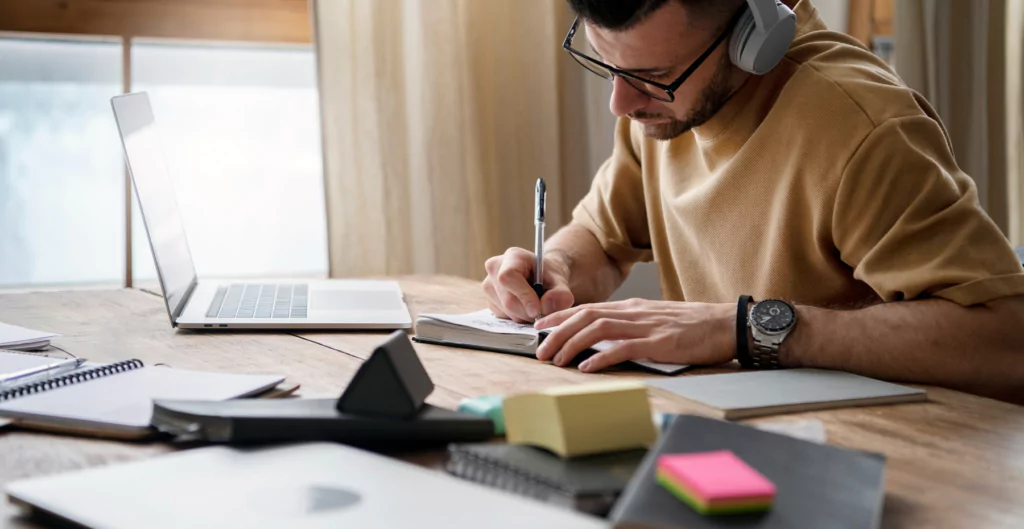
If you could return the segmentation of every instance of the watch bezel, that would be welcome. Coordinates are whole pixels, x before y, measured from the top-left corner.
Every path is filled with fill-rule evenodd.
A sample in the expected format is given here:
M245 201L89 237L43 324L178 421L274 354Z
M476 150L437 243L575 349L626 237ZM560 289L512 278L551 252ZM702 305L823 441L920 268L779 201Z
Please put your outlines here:
M758 302L751 307L748 313L748 320L753 328L757 329L761 333L765 335L772 336L784 335L792 330L797 322L797 314L794 306L790 303L782 299L770 298ZM766 329L759 324L753 316L755 311L760 305L769 303L771 302L777 302L786 306L790 312L792 316L790 323L783 329L776 331Z

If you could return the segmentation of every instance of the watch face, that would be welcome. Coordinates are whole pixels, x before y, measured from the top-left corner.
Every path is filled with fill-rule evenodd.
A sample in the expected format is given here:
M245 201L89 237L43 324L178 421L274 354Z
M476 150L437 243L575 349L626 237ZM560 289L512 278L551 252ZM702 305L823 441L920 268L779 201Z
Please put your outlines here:
M795 319L795 315L791 307L787 304L778 300L767 300L755 305L751 313L751 317L754 324L765 332L780 332L785 330L792 326Z

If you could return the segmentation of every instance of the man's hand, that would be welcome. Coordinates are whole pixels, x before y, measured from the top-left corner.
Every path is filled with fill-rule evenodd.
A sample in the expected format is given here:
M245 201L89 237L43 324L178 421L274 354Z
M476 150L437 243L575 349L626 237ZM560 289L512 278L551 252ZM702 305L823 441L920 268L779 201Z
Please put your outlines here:
M699 365L712 365L730 361L735 355L735 304L708 304L634 299L626 301L584 305L550 315L536 322L537 329L559 327L544 340L537 352L538 359L562 366L568 365L576 355L599 342L607 340L620 342L609 349L594 355L579 366L580 371L593 372L630 360L645 359L658 362Z
M544 263L544 277L542 283L546 290L543 299L539 299L531 286L535 265L535 254L521 248L510 248L504 255L492 257L485 262L487 274L482 286L489 301L489 308L497 317L510 319L522 323L532 322L543 314L552 314L571 307L575 301L569 286L569 268L562 260L546 255Z

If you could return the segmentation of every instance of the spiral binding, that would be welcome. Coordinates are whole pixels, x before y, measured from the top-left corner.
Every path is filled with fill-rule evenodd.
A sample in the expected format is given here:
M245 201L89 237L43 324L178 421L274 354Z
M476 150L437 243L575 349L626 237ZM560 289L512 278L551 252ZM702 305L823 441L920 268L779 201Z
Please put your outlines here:
M83 382L141 368L144 364L139 360L134 359L116 363L99 366L71 373L43 381L24 385L0 392L0 402L40 393L61 387L69 386Z
M567 495L571 493L565 487L546 478L508 465L498 463L492 460L467 451L455 449L449 451L449 458L446 465L446 470L453 475L478 483L536 499L545 500L554 495Z

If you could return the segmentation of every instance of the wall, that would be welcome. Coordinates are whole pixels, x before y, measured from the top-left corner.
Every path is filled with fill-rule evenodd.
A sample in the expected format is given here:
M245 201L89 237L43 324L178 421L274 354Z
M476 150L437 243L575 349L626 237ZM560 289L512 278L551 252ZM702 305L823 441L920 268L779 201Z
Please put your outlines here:
M818 10L821 17L832 30L846 32L848 28L849 4L849 0L813 0L813 3Z
M613 132L616 119L609 111L608 106L611 94L611 83L591 74L586 74L583 81L584 103L583 111L587 135L587 168L584 177L569 177L567 183L567 200L573 205L583 196L589 188L593 176L610 155L613 145ZM657 267L654 263L639 263L619 290L610 299L617 300L638 297L650 299L661 299Z

